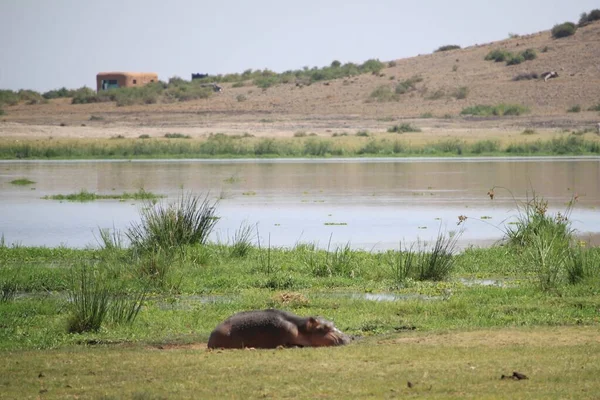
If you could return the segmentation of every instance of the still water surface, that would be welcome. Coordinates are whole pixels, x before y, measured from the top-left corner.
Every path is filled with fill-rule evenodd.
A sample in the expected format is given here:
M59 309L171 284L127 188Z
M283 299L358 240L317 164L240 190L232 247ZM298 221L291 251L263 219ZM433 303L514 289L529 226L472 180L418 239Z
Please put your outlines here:
M354 248L381 250L398 247L399 242L430 241L440 229L453 232L464 228L459 243L460 247L488 245L500 239L506 222L518 214L514 198L523 200L532 189L549 201L551 212L563 211L574 194L578 194L578 202L572 214L573 225L583 237L600 234L600 158L578 158L456 159L342 159L320 160L210 160L88 161L20 161L0 162L0 232L8 244L81 247L97 246L98 228L106 228L123 230L139 220L141 202L106 200L85 203L63 202L41 199L44 195L76 193L83 189L101 194L131 192L143 189L175 199L181 192L208 193L215 199L220 198L218 208L220 218L212 237L213 241L228 242L242 224L256 225L263 247L270 240L271 246L287 246L309 242L327 248L331 237L331 249L348 243ZM37 183L26 187L12 185L9 181L25 177ZM470 217L465 224L457 227L458 215ZM492 201L486 194L494 185L496 197Z

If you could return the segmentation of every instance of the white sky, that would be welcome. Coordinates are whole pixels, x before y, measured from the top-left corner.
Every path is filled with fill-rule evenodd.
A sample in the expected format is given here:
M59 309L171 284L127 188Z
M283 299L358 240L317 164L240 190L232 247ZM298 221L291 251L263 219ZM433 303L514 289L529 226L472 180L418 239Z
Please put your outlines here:
M508 33L527 34L549 29L555 24L569 20L577 23L581 13L599 7L598 0L501 0L497 1L473 0L362 0L255 0L251 1L231 0L82 0L0 0L0 88L17 90L23 88L44 91L61 87L76 88L85 85L95 88L95 75L102 71L124 71L157 72L162 81L176 75L189 80L192 72L215 74L267 68L279 72L289 69L329 65L333 60L359 62L375 57L385 61L428 53L445 44L457 44L463 47L508 38Z

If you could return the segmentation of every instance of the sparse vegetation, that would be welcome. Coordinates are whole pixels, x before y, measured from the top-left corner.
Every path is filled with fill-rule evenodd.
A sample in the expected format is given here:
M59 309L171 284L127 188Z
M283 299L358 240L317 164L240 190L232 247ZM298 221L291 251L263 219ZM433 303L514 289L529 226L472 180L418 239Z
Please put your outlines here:
M513 57L512 53L506 50L502 49L493 49L495 50L491 50L485 57L485 60L488 61L503 62L507 61Z
M408 123L402 123L404 124L395 125L389 128L388 128L387 132L392 133L400 133L417 132L421 132L421 129Z
M446 95L446 93L444 89L438 89L433 92L432 92L425 96L425 99L428 100L438 100L443 99Z
M536 73L522 73L513 77L513 81L530 80L535 80L539 78L539 75Z
M191 139L191 137L192 136L179 133L167 133L163 136L166 138L171 139Z
M136 192L132 193L125 192L120 194L98 194L84 190L79 191L81 192L66 195L62 194L44 196L43 199L52 200L86 202L106 199L125 200L155 200L164 197L163 195L157 195L153 193L145 191L144 189L141 189Z
M577 104L568 109L567 112L572 113L579 113L581 110L582 109L580 105L578 104Z
M588 108L588 111L600 111L600 103L599 103L596 105L592 106Z
M556 39L567 37L572 35L576 32L577 28L577 27L574 23L570 22L563 22L565 23L555 25L551 30L552 36Z
M19 178L21 179L17 179L10 181L11 184L21 186L30 185L35 183L37 183L26 178Z
M441 52L448 51L452 50L461 49L461 46L457 45L443 45L445 46L441 46L433 52Z
M467 98L469 92L469 88L465 86L463 86L456 89L452 92L452 97L456 98L457 99L463 99Z
M529 128L526 129L520 133L523 135L533 135L538 133L533 129Z
M515 104L500 104L495 106L485 105L478 105L465 108L461 111L461 115L486 116L517 116L529 112L529 110L526 106Z
M396 101L398 98L394 93L390 87L385 85L381 85L374 89L371 93L369 99L373 101L383 102L392 101Z
M397 84L395 89L395 93L400 95L412 91L416 89L416 84L423 81L423 77L416 75L412 77L401 82Z

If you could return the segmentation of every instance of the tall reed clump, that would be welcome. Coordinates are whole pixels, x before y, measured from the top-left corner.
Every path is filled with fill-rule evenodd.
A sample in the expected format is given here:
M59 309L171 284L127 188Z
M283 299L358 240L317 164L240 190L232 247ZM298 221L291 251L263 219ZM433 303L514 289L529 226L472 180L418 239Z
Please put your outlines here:
M0 277L0 303L5 303L14 300L17 294L19 289L19 285L17 282L16 276L17 270L12 276L8 277ZM0 241L0 245L4 244L2 239L2 241Z
M519 214L513 226L506 228L505 235L507 243L522 254L525 266L535 274L540 288L545 291L553 289L564 283L576 283L596 273L600 268L593 263L598 261L593 255L576 243L574 236L574 231L571 226L570 217L576 198L570 201L565 211L552 214L548 213L548 202L534 193L533 197L518 205Z
M454 254L456 249L456 245L460 234L452 233L445 234L440 230L432 247L430 248L424 243L420 241L417 244L403 250L387 252L387 263L390 267L393 279L398 286L410 279L421 281L441 281L448 278L454 268Z
M72 311L68 323L68 333L80 333L90 331L98 331L107 315L110 301L110 289L108 283L100 277L98 271L84 266L77 271L74 270L72 276L72 286L69 292L69 296L72 306Z
M169 251L186 245L205 244L217 221L216 214L216 202L210 202L208 195L203 198L190 193L186 195L182 194L176 202L170 204L158 203L148 203L140 212L142 222L133 224L125 233L130 242L133 249L137 251L152 251L160 249L165 251Z
M234 234L233 238L233 242L230 248L230 255L233 257L242 258L247 256L252 249L253 227L244 223L240 227Z
M71 312L67 324L68 333L94 332L99 330L104 322L110 321L116 324L130 324L134 322L144 303L147 292L146 288L130 291L117 290L99 269L86 266L74 268L71 273L71 287L68 293L71 305Z

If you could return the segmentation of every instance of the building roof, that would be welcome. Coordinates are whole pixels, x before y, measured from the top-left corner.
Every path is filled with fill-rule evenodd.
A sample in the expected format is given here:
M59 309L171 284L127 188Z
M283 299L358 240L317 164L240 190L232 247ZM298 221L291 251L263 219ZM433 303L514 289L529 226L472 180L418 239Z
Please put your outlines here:
M121 76L137 76L152 75L157 76L157 73L151 72L130 72L116 71L114 72L101 72L96 75L99 76L116 76L114 75Z

